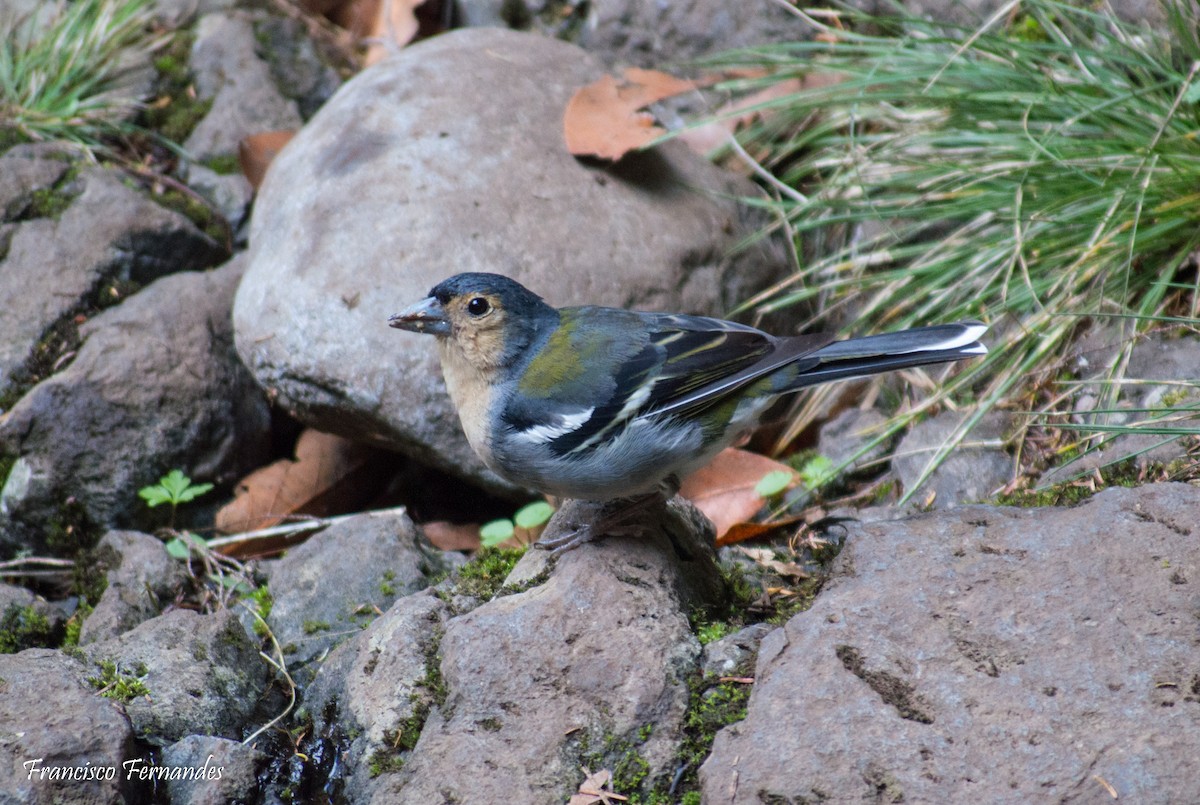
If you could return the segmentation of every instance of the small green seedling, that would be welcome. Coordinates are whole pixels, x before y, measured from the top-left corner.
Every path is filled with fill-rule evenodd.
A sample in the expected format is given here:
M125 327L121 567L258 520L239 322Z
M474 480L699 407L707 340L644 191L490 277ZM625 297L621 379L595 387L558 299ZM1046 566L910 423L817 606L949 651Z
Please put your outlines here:
M755 493L765 499L772 498L786 490L791 484L794 478L794 473L789 470L775 470L769 472L760 479L755 486Z
M182 561L187 560L193 551L201 556L208 547L202 538L189 532L185 531L170 539L165 545L166 550L172 558Z
M806 489L813 490L827 483L833 477L834 462L826 456L817 455L809 459L800 470L801 481Z
M518 529L528 532L532 532L546 524L555 511L551 505L544 501L536 501L525 506L516 512L512 520L502 518L488 522L481 527L480 533L482 547L495 547L516 535Z
M189 502L213 489L212 483L194 484L180 469L174 469L160 479L158 484L144 487L138 493L151 509L165 503L171 504L171 522L172 528L178 504Z
M495 547L512 537L515 532L515 527L512 519L502 518L484 524L480 529L480 538L482 547Z
M137 494L146 501L148 506L153 508L164 503L169 503L174 507L182 503L190 502L197 497L210 491L214 486L210 483L194 484L179 468L171 471L160 479L158 484L142 488Z
M546 524L554 513L554 508L548 503L544 501L537 501L524 506L514 514L514 521L517 528L532 530Z

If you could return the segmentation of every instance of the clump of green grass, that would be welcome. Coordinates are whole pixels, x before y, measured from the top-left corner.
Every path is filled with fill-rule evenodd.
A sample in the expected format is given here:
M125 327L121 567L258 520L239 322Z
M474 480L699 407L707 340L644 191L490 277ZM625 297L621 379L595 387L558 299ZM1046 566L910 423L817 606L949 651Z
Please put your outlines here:
M56 3L45 25L35 25L27 20L0 16L0 142L59 140L73 143L89 153L105 151L105 140L133 132L131 118L140 101L134 96L130 78L135 67L150 61L150 55L164 40L152 31L152 5L150 0L79 0Z
M1108 380L1119 381L1134 337L1163 316L1198 316L1200 287L1193 256L1200 242L1200 47L1195 8L1178 0L1168 1L1169 34L1121 23L1108 13L1046 0L1013 0L978 28L961 28L908 15L875 18L852 11L796 11L822 31L819 39L742 51L719 60L723 68L757 68L759 77L731 82L732 89L746 93L805 77L805 88L763 104L763 115L741 138L772 176L776 199L760 201L792 237L799 267L791 277L747 303L762 314L788 307L806 312L802 324L859 334L972 317L992 323L987 357L936 372L942 383L920 401L905 401L871 446L889 438L935 407L973 406L956 433L929 461L926 476L986 412L1000 406L1024 411L1061 396L1046 393L1067 362L1073 339L1088 322L1103 317L1121 324L1124 346L1108 369ZM812 422L821 405L818 399L802 409L783 439L789 441Z

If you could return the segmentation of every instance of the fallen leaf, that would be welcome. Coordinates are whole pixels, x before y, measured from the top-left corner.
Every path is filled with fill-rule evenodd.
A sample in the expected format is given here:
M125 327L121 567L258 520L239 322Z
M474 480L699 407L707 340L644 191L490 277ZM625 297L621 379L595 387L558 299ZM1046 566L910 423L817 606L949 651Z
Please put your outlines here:
M766 523L738 522L729 527L716 541L718 547L734 544L764 536L780 527L779 523Z
M373 490L371 479L376 470L371 461L376 450L341 437L309 429L301 434L297 442L295 460L283 459L250 474L238 484L234 499L217 512L215 526L221 531L231 533L272 526L295 514L322 516L351 509L365 500Z
M725 448L710 464L688 477L681 486L680 494L693 502L716 526L718 540L737 524L749 521L764 505L765 501L755 490L756 485L767 473L779 470L792 472L787 466L759 454L734 448Z
M774 110L758 108L770 102L796 93L805 88L805 82L798 78L781 81L755 93L739 98L724 105L712 116L712 120L704 125L686 129L678 134L678 138L684 142L695 152L706 155L726 144L735 132L762 117L770 114Z
M468 524L457 524L446 521L432 521L424 523L420 526L426 537L434 546L443 551L474 551L480 549L480 526L474 523Z
M240 141L238 147L239 164L243 174L255 191L259 188L270 164L278 153L295 136L295 131L286 131L280 130L259 133L247 136Z
M361 6L365 21L364 30L361 35L368 41L368 47L363 62L366 67L378 62L395 50L409 43L417 34L420 27L415 11L425 0L362 0L355 6Z
M774 551L768 548L754 548L742 547L738 549L758 565L782 577L789 577L801 580L808 578L809 574L800 566L792 562L784 562L775 558Z
M770 106L771 102L779 100L802 91L816 89L843 81L843 77L834 74L818 73L797 78L782 80L759 91L731 101L721 106L706 124L685 129L678 134L678 138L699 154L707 156L719 148L727 144L734 133L760 120L769 120L781 107ZM752 170L739 160L730 162L729 167L748 174Z
M608 75L576 91L568 102L564 115L564 135L569 152L577 156L592 156L615 161L630 151L642 148L663 134L665 130L655 125L653 115L642 110L654 102L697 88L697 82L677 78L658 71L628 68L620 81Z
M581 784L576 794L572 795L568 801L567 805L612 805L612 803L627 801L627 797L614 793L611 788L612 782L612 772L606 769L602 769L594 773L589 772L587 768L583 766L583 771L586 777L585 781Z

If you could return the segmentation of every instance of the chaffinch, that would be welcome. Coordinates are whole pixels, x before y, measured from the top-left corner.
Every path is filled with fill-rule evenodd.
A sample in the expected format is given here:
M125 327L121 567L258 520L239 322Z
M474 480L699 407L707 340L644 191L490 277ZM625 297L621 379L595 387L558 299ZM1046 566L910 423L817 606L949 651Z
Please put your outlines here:
M673 496L682 479L757 426L760 417L777 396L820 383L920 365L954 361L987 353L978 340L987 328L974 320L838 341L821 334L779 338L748 326L714 318L630 311L596 306L554 308L511 278L487 273L462 273L441 282L424 299L388 320L392 327L436 336L445 381L469 443L488 467L515 484L563 498L624 502L617 514L542 547L566 551L603 533L646 502Z

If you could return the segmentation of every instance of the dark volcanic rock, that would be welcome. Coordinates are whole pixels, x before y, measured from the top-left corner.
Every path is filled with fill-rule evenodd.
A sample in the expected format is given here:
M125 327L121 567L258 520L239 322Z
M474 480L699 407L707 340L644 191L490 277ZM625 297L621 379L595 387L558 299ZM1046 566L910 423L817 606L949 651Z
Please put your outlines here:
M507 578L508 590L464 613L455 613L454 577L441 588L403 598L358 636L333 650L306 694L304 704L315 719L315 732L325 734L334 723L350 736L346 796L354 802L482 802L561 803L582 781L581 762L642 762L650 780L671 774L688 696L687 678L696 672L699 647L688 626L687 612L722 600L723 586L714 561L712 526L688 504L677 501L649 518L649 536L606 538L561 555L550 568L545 551L531 549ZM590 507L571 503L549 524L551 533L591 514Z
M7 803L115 803L136 801L135 792L125 779L122 763L136 754L129 720L112 700L99 696L85 680L85 665L55 650L32 649L13 655L0 655L0 801ZM73 780L52 778L54 770L89 769L112 770L112 779Z
M187 610L175 610L147 621L121 636L86 646L87 657L96 665L112 660L119 670L140 677L150 694L132 698L123 705L139 738L163 746L193 734L238 738L266 685L269 669L232 611L225 610L206 616Z
M169 780L166 785L172 805L224 805L231 802L255 802L257 790L256 770L265 762L265 757L252 747L237 741L202 735L192 735L163 749L161 765L185 770L193 776Z
M11 207L29 206L29 193L40 188L58 197L51 203L67 205L56 217L33 217L15 224L5 238L8 247L0 252L0 327L0 394L20 383L24 369L33 356L38 343L56 326L71 326L71 317L99 303L110 304L113 296L104 287L117 288L130 282L143 284L169 273L210 267L226 257L223 249L183 216L165 208L124 184L115 170L85 168L66 188L42 186L64 164L48 158L35 160L35 164L50 164L35 177L0 179ZM0 168L13 160L26 167L31 160L7 155L0 158Z
M359 634L365 625L397 600L426 587L430 577L450 570L450 564L428 543L405 514L367 513L343 521L317 533L269 568L269 588L273 601L269 619L275 637L284 648L290 666L302 666L349 637Z
M498 597L446 623L439 654L445 700L434 707L402 771L381 775L374 784L372 802L488 802L561 803L584 780L579 766L589 757L612 765L636 753L650 782L671 775L688 697L687 678L696 671L699 649L685 614L705 601L716 604L721 584L714 560L711 525L687 503L677 500L655 518L648 535L634 538L609 537L559 556L544 582L524 592ZM534 549L516 567L509 582L526 579L546 566L546 553ZM547 530L552 534L589 513L589 507L574 502L561 509Z
M100 599L82 625L78 642L86 644L116 636L155 616L170 602L183 581L179 563L172 559L159 539L143 533L127 531L112 531L105 535L97 546L95 554L98 562L107 569L107 585Z
M1200 638L1195 621L1200 608L1200 489L1182 484L1161 484L1136 489L1112 488L1073 509L1001 509L973 506L891 522L852 526L835 575L812 607L763 640L747 719L721 732L701 773L705 803L821 802L1110 802L1169 803L1195 801L1200 788Z
M156 282L122 304L95 317L80 329L85 340L72 364L36 386L9 412L0 417L0 450L19 456L0 494L0 546L10 551L23 547L46 551L47 524L63 519L63 504L68 501L97 526L150 526L163 516L146 508L136 491L154 482L171 469L180 468L196 481L230 482L262 463L268 445L269 409L264 395L234 354L229 313L233 293L240 277L240 260L212 272L178 274Z

